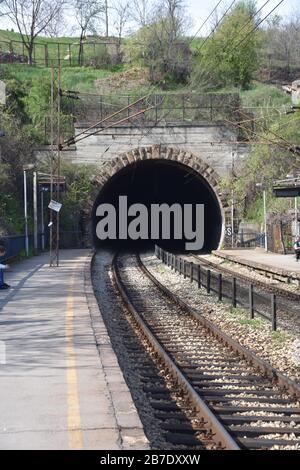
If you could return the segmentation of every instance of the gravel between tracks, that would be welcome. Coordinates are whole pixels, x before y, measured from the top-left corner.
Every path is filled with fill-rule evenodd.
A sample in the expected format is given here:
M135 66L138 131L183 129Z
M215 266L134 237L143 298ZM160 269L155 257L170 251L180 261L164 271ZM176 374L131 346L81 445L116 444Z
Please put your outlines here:
M225 260L225 259L212 254L208 255L203 255L203 258L213 263L218 266L223 267L229 270L233 273L239 273L258 281L275 287L279 287L287 292L297 293L298 294L300 293L300 289L298 285L293 283L289 284L280 281L263 275L253 268L244 266L229 260Z
M146 253L141 256L142 261L152 274L164 285L174 293L184 299L186 303L195 308L197 308L202 315L212 321L217 325L226 333L243 345L254 351L257 355L268 362L294 380L300 381L300 337L282 330L275 332L271 332L270 322L261 319L249 320L246 312L241 309L235 309L231 308L229 303L219 303L214 295L207 294L204 288L198 289L196 283L191 283L188 278L185 279L158 260L154 254Z

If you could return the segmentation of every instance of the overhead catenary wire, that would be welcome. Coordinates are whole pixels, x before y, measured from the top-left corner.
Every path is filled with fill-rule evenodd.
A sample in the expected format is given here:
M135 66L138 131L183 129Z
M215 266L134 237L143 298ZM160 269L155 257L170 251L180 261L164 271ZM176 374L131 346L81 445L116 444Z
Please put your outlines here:
M90 126L86 129L78 134L68 139L62 144L61 148L62 150L65 146L69 146L75 144L75 141L78 141L78 137L79 137L84 134L90 135L94 135L91 133L87 134L87 132L98 127L102 124L106 122L116 116L122 112L127 110L131 108L137 104L143 101L146 97L147 96L143 96L143 97L128 105L109 115L97 122Z
M275 137L283 141L288 146L288 150L292 150L291 149L294 145L286 139L277 133L266 127L267 126L262 125L263 131L271 133ZM246 116L246 114L242 112L244 111L239 110L239 112L245 116Z
M90 133L86 134L85 132L80 133L81 137L77 138L79 136L74 136L74 138L70 139L63 144L60 145L60 150L62 150L70 145L72 145L89 137L94 135L98 135L99 133L104 131L115 126L123 123L133 118L145 113L146 112L156 107L152 106L141 110L134 114L128 117L122 119L107 126Z
M236 35L240 34L252 21L264 8L271 0L267 0L256 12L249 16L251 17L246 20L246 21L237 32Z
M213 35L217 28L221 23L225 17L232 7L236 2L236 0L233 0L231 4L229 6L225 11L222 16L208 36L205 39L198 49L197 52L201 52L200 51L204 46L211 36Z
M218 2L211 12L203 22L199 28L196 32L191 39L188 44L190 45L202 29L211 17L223 0L219 0Z
M282 4L285 0L281 0L271 11L252 28L250 32L249 32L239 41L237 45L235 45L233 50L231 51L233 52L249 37L253 34L266 19Z

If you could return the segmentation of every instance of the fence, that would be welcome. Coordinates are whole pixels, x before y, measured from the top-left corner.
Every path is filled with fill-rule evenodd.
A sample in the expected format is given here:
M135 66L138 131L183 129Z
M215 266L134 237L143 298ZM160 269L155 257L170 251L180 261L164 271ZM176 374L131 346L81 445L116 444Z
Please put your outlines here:
M18 257L18 256L25 255L25 235L18 235L16 236L6 236L1 238L1 241L3 241L6 247L6 254L2 261L7 260ZM48 235L46 234L38 233L38 250L41 251L42 249L42 239L44 234L44 245L46 248L48 245ZM29 236L29 249L33 249L34 243L34 239L31 233Z
M251 283L247 285L246 282L233 277L226 276L211 269L203 267L202 265L187 261L181 257L166 251L155 245L155 252L156 256L172 269L177 272L185 278L189 278L191 282L196 281L199 288L205 288L208 293L213 293L217 295L220 302L225 299L229 300L234 308L239 306L249 310L249 319L254 319L256 314L270 321L273 331L277 331L277 311L278 301L280 296L270 293L263 292ZM283 302L287 302L282 297Z
M5 242L4 243L6 247L6 252L5 256L0 261L3 261L15 258L20 256L25 255L25 235L18 235L16 236L9 236L1 237L1 242ZM64 231L60 233L60 247L65 249L70 248L83 248L84 241L82 233L77 231ZM43 234L44 236L44 246L47 250L49 246L49 233L45 232L44 234L41 233L38 234L38 251L42 251L43 244L42 240ZM29 250L33 249L34 243L34 239L32 233L29 236Z
M234 123L238 117L236 111L240 105L239 95L235 93L222 94L208 93L204 94L198 93L171 93L149 94L129 111L128 105L135 102L141 98L141 95L133 94L128 95L114 94L96 95L88 96L83 94L77 99L71 99L65 103L66 111L76 118L77 121L84 123L103 119L121 109L126 108L115 117L112 121L117 121L128 118L133 114L143 109L153 107L146 114L132 120L126 121L126 125L136 125L137 122L143 125L148 123L152 125L150 126L159 124L164 125L180 123L184 123L213 122L222 121L226 118ZM109 124L110 120L104 123Z
M236 245L245 248L247 248L264 247L265 241L265 234L252 233L241 231L237 236Z
M116 65L119 61L119 47L117 42L106 40L89 41L82 43L81 52L79 55L80 47L79 41L67 42L69 41L56 42L48 39L43 42L35 42L33 48L33 66L47 67L60 65L61 67L84 66L103 67ZM26 48L21 41L8 41L0 40L0 63L15 63L24 64L28 63L28 53Z

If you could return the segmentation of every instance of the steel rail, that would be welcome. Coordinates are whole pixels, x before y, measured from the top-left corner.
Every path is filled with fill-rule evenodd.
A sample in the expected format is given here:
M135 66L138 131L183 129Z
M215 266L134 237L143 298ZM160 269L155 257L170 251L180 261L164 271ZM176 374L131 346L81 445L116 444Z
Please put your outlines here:
M196 319L213 334L213 336L220 340L229 347L272 380L276 381L277 385L285 391L287 391L293 396L300 399L300 385L286 376L268 363L260 358L254 353L247 348L243 346L225 333L217 326L212 322L204 317L194 308L190 306L177 295L172 292L158 281L156 277L151 273L142 262L139 255L137 255L138 262L140 267L144 273L160 290L162 292L174 302Z
M228 450L241 450L240 446L239 446L219 420L198 394L190 383L165 350L159 340L139 314L130 300L123 282L122 281L119 269L117 263L118 254L116 254L112 263L112 269L115 282L123 301L137 323L150 344L166 365L175 379L187 393L198 412L200 417L205 421L205 426L209 428L214 436L213 439L217 444ZM137 256L139 265L142 266L139 256Z
M232 278L234 277L243 281L249 284L250 283L262 289L271 293L274 293L293 301L300 301L300 294L290 291L279 286L274 286L262 281L251 277L246 275L217 264L205 259L201 258L194 254L190 254L198 263L204 266L210 267L217 271L227 274ZM257 274L262 275L261 272L264 272L262 268L258 269L257 267ZM254 270L256 269L250 266L248 267ZM227 260L233 262L233 261L229 259ZM265 272L268 272L267 268Z

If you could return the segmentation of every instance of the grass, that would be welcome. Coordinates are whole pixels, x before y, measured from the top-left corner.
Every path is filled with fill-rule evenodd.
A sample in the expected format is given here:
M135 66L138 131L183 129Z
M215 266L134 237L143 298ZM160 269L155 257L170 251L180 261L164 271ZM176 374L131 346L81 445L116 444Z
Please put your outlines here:
M118 73L122 71L122 67L117 67L110 69L97 69L90 67L71 67L61 69L61 74L62 88L84 92L93 91L95 80L105 78L114 73ZM10 76L14 77L21 82L26 82L31 83L33 80L47 78L51 78L51 69L42 67L32 67L25 64L5 64L1 66L4 70L6 69Z
M239 324L244 325L248 325L255 329L258 329L262 324L262 320L258 319L242 319L238 320Z
M276 344L280 345L284 344L287 340L288 339L288 335L286 333L279 331L275 331L273 332L272 333L272 341Z
M253 328L257 329L261 327L264 321L263 319L258 318L254 319L244 318L241 317L245 317L248 313L247 309L237 307L236 309L232 306L229 307L229 312L230 314L234 319L236 321L241 325L248 325Z
M35 42L33 57L36 64L42 66L46 65L45 63L47 55L49 65L53 64L58 66L58 59L59 59L61 66L69 66L70 64L75 66L78 62L79 42L79 37L64 37L52 38L39 36ZM98 37L94 38L91 37L86 40L83 45L83 61L84 65L88 65L95 60L100 64L105 63L106 49L105 45L98 42L102 39ZM7 52L11 50L16 54L28 56L27 52L22 43L21 36L16 32L0 30L0 51ZM92 44L93 40L97 44Z
M167 268L163 265L158 265L156 268L159 273L162 274L166 272L167 270Z
M245 309L244 309L237 307L235 308L232 306L229 307L229 312L232 316L237 317L239 317L245 315Z
M254 82L251 89L240 92L242 103L244 107L281 107L285 106L289 104L291 100L289 95L288 95L277 87L271 85L267 85L256 82Z

